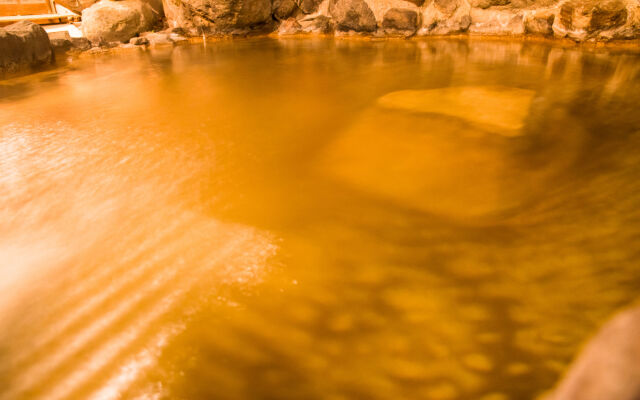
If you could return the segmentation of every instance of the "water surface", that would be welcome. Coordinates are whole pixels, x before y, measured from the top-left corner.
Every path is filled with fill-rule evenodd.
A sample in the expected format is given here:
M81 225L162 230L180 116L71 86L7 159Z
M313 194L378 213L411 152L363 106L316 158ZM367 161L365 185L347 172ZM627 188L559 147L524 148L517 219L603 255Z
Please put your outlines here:
M59 70L0 83L0 399L136 398L521 400L534 398L553 385L583 342L613 311L636 300L640 281L638 263L640 231L640 61L637 54L554 47L547 44L488 41L356 41L325 39L250 39L83 58Z

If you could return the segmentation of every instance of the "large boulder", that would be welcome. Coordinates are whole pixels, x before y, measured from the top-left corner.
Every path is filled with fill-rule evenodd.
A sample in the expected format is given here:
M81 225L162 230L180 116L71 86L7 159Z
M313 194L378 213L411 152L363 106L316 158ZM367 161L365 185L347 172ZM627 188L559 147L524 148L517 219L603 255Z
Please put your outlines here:
M295 19L291 18L286 20L281 23L278 29L278 35L293 35L302 32L302 26Z
M471 10L471 18L472 22L468 29L470 33L489 35L521 35L525 33L524 14L508 9L485 9L475 8Z
M228 34L238 30L243 31L252 29L262 25L271 20L272 5L270 0L163 0L165 13L169 27L179 27L185 30L189 35L214 34Z
M303 13L308 14L314 13L318 8L321 2L321 0L300 0L297 2L299 8Z
M524 24L525 32L529 34L534 34L548 36L553 35L553 23L555 19L555 15L553 12L545 10L534 10L531 12L525 13L524 18Z
M29 21L22 21L0 29L0 74L18 72L30 68L50 64L53 60L53 53L48 35L42 27Z
M471 23L470 11L471 9L470 4L465 0L434 0L425 7L422 14L422 27L418 33L420 35L444 35L465 32L469 27Z
M329 7L329 12L336 23L338 30L343 31L370 32L374 32L377 28L376 20L372 10L364 0L331 0Z
M297 7L295 0L274 0L272 4L272 12L275 19L280 20L284 20L291 16Z
M555 391L544 400L635 400L640 399L640 307L635 307L622 312L609 321L585 347Z
M632 21L632 17L636 15L638 10L638 4L634 4L634 0L569 0L561 5L559 16L555 19L553 27L554 34L559 37L567 37L580 41L593 38L598 39L625 39L637 36L638 30L637 21Z
M412 10L406 9L392 8L385 13L382 24L385 33L390 34L412 35L416 32L417 26L418 16L416 12Z
M302 30L304 33L325 34L331 34L334 30L334 25L333 21L329 17L322 15L317 15L319 16L304 18L298 22L302 25Z
M485 223L522 204L542 187L548 176L553 176L557 164L553 162L556 153L550 150L559 147L555 142L543 151L554 155L549 156L541 151L536 138L529 136L526 126L534 98L534 91L512 87L478 86L458 86L454 87L420 90L403 90L384 94L375 104L353 119L351 126L329 144L315 161L318 172L353 189L406 208L460 221ZM536 166L520 164L518 156L527 143L533 143L530 149L545 161ZM574 150L563 147L563 157L570 157Z
M128 42L130 38L142 32L149 30L160 21L162 14L162 7L160 3L137 0L124 0L120 1L102 0L82 11L82 29L85 37L95 44L106 44L112 42Z

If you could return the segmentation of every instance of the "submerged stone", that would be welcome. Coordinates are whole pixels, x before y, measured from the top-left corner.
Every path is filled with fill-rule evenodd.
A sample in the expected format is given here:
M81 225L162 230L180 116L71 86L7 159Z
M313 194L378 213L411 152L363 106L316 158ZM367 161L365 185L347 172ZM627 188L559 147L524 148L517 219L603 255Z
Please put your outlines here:
M532 135L523 125L540 123L541 119L529 120L529 111L533 96L533 91L515 88L495 87L454 87L440 89L399 91L390 93L379 98L376 106L365 111L346 131L327 147L318 161L317 170L361 193L373 195L402 207L456 220L478 223L493 223L506 218L511 212L537 196L547 180L567 165L577 152L579 130L558 132L554 125ZM545 110L536 110L537 116Z
M407 90L392 92L383 96L378 100L378 104L383 107L414 112L441 114L461 118L473 123L482 125L490 129L507 136L515 136L519 134L529 111L534 92L526 89L499 87L452 87L446 88L423 90Z
M360 191L390 200L407 208L425 211L438 215L457 218L480 217L514 205L513 201L506 199L504 187L509 187L501 178L503 165L507 163L502 144L493 144L475 136L479 131L463 121L452 118L422 114L414 114L378 108L367 112L342 136L329 147L318 169Z

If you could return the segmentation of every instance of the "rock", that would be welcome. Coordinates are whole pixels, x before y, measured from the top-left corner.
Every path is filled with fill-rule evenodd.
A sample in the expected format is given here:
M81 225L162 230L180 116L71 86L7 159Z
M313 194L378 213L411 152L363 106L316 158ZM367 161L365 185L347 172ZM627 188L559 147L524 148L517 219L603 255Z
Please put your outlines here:
M392 92L379 98L377 103L380 107L414 112L440 114L464 119L472 122L477 126L481 126L485 129L500 133L506 136L516 136L522 128L533 98L533 92L528 90L516 88L473 86L475 87L458 87L424 90L407 90Z
M471 3L470 1L472 7L485 9L494 6L503 6L511 3L511 1L509 0L471 0Z
M47 32L53 51L57 53L69 51L73 46L71 41L71 37L68 31L58 31L54 32Z
M47 32L48 36L50 40L51 41L55 39L60 39L69 40L70 42L71 37L68 31L64 30L63 31L49 32Z
M157 32L145 32L140 35L140 37L135 37L130 40L130 44L135 45L147 45L151 46L166 45L171 45L184 42L188 42L188 39L175 31L176 30L168 29L163 31ZM176 31L180 33L180 30Z
M70 50L73 46L70 39L58 38L50 40L51 46L55 53L56 52L65 52Z
M335 180L357 192L376 196L408 210L416 210L456 220L493 223L504 212L520 206L545 185L543 180L557 172L545 170L549 163L521 165L517 155L525 146L538 156L549 150L541 150L535 138L529 137L524 126L533 102L534 91L517 88L497 87L452 87L438 89L391 92L381 97L376 104L357 116L347 129L325 148L317 160L316 170L321 174ZM565 157L574 149L563 148ZM529 140L535 141L529 148ZM556 143L549 145L555 150Z
M406 1L416 5L416 6L420 7L424 4L425 0L406 0Z
M129 43L138 46L147 45L149 44L149 40L145 37L134 37L130 39Z
M104 53L109 50L106 49L106 48L98 46L93 46L86 52L89 54L99 54Z
M180 34L176 33L169 33L169 38L172 42L176 44L188 42L188 38L185 37Z
M524 20L524 24L525 32L531 34L537 34L546 36L553 35L553 22L556 15L548 13L547 15L537 15L534 13L525 15Z
M187 34L197 36L204 34L242 34L257 28L271 20L272 5L270 0L164 0L164 9L169 27L179 27L184 29Z
M78 14L81 14L83 10L89 7L99 0L59 0L55 2L61 5L70 10Z
M89 40L87 38L83 37L78 37L80 38L72 38L70 39L74 49L76 49L80 51L85 51L90 49L91 48L91 44Z
M161 32L149 32L145 33L143 37L147 40L150 46L165 45L173 44L173 40L171 38L169 33Z
M332 20L328 17L323 15L318 16L313 18L300 20L299 22L301 25L303 32L307 33L326 34L332 33L334 30L334 25Z
M164 30L164 32L171 34L176 34L178 35L185 36L188 34L183 28L177 27L172 27Z
M302 32L302 28L300 24L293 18L291 18L286 20L281 23L278 29L278 34L281 35L288 35L297 34L301 32Z
M52 47L55 52L66 52L71 50L80 51L85 51L91 48L91 44L88 39L82 37L78 38L74 38L70 37L67 32L66 38L64 35L56 35L60 37L51 39L51 34L50 36L50 40ZM113 47L117 44L115 44L111 47Z
M464 0L441 0L430 3L424 10L422 16L423 26L418 33L420 35L444 35L465 32L469 27L471 23L470 11L471 9L469 3Z
M140 0L124 0L120 1L102 0L82 11L82 29L85 37L93 43L101 45L110 42L128 42L130 38L142 32L150 30L160 19L160 15L156 9L148 2Z
M620 0L569 0L562 4L559 15L555 20L553 26L554 34L558 37L567 37L580 41L592 38L606 39L619 38L631 38L637 35L638 27L633 23L628 26L630 10L634 7L633 3Z
M417 28L418 16L416 12L411 10L405 9L392 8L385 13L383 18L382 27L387 34L397 34L412 35L416 32Z
M272 6L272 13L275 19L280 20L284 20L291 16L297 7L295 0L274 0Z
M53 53L48 35L42 27L29 21L22 21L0 29L0 73L15 73L30 68L50 64L53 60Z
M368 32L374 32L377 27L375 17L372 11L364 0L330 0L329 8L329 12L336 23L338 30L343 31Z
M530 8L528 9L537 8L545 8L554 7L566 0L511 0L511 6L518 8Z
M618 0L612 0L608 1L603 1L596 4L591 11L591 19L588 28L588 32L593 32L607 30L624 25L627 20L628 13L624 3Z
M300 0L298 4L299 9L305 14L311 14L315 12L318 8L322 0Z
M521 35L525 33L524 18L522 13L507 9L485 9L473 8L470 14L472 22L468 29L470 33L490 35Z
M605 399L626 400L636 400L640 398L640 306L622 312L607 323L585 347L557 388L546 400L601 400Z
M433 5L444 14L450 15L461 5L460 1L456 0L433 0Z

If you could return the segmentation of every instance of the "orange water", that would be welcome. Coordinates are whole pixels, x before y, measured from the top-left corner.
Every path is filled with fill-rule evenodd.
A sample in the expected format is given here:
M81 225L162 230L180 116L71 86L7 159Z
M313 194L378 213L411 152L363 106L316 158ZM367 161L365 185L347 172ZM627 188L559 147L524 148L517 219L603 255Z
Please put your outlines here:
M357 41L321 39L251 39L88 57L51 72L0 83L0 399L174 398L195 399L449 399L516 400L533 398L551 387L588 335L616 309L635 301L640 283L638 264L640 229L640 59L636 54L557 48L545 44L472 41Z

